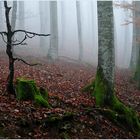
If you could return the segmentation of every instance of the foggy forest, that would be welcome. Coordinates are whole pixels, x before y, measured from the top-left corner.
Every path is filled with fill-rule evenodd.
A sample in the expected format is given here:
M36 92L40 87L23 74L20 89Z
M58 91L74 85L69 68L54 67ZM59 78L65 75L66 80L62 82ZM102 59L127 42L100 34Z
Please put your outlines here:
M140 139L140 1L130 0L43 0L8 0L0 0L0 139L12 138L17 139L88 139L126 139Z

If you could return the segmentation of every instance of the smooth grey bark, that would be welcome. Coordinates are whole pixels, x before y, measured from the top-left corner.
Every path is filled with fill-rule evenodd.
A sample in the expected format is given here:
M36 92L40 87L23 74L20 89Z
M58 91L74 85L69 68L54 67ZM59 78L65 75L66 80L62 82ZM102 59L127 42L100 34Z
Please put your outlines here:
M57 11L57 1L50 1L50 30L51 34L50 43L50 47L48 51L48 58L54 60L58 58L58 26Z
M81 14L80 5L80 1L76 1L76 5L77 15L77 23L78 31L78 35L79 49L79 61L82 61L83 55L83 48L82 37L82 33L81 20Z
M114 26L112 1L99 1L97 2L98 14L98 46L98 63L96 76L95 85L95 90L93 94L95 95L96 101L96 105L99 106L97 105L101 106L106 104L112 101L111 98L113 98L114 90L114 75L115 61L114 59L115 55L114 50L115 52L114 45Z

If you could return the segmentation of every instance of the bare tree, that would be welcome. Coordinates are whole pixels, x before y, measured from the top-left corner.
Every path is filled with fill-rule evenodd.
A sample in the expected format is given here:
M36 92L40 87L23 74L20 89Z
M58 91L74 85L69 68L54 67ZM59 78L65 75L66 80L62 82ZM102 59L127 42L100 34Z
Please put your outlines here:
M1 35L3 40L6 44L6 52L8 56L9 60L9 74L7 80L7 92L13 94L15 94L15 89L13 84L14 76L14 65L15 61L21 61L26 64L32 66L37 65L35 64L30 64L28 63L24 60L20 58L14 57L13 54L12 50L12 46L24 45L24 41L28 38L33 38L35 36L48 36L51 34L40 34L32 32L31 32L24 30L12 30L11 24L9 18L9 14L11 9L12 8L7 5L7 1L4 1L5 13L6 22L7 32L5 31L0 32L0 36ZM24 37L21 41L15 40L14 41L12 40L14 35L18 33L24 33ZM6 36L6 40L5 38Z

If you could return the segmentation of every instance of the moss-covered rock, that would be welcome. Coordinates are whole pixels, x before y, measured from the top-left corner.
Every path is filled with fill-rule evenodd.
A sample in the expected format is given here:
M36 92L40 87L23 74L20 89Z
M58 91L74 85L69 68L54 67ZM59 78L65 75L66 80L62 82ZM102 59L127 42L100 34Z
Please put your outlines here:
M29 80L22 78L18 78L16 82L16 93L17 99L22 100L34 100L36 104L40 105L44 107L50 107L50 106L48 102L48 92L46 90L42 88L38 89L34 80Z

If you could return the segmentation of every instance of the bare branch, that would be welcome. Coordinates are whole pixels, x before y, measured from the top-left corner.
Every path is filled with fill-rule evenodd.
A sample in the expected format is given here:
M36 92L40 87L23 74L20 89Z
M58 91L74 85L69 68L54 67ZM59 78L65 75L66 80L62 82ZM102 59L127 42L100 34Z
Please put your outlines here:
M42 65L38 63L32 64L31 64L20 58L13 58L15 62L16 61L21 61L27 65L31 66Z
M6 44L9 43L5 40L4 35L8 35L7 34L6 32L0 32L1 37L2 35L2 39Z
M33 38L35 36L50 36L50 34L40 34L28 31L24 30L16 30L12 32L14 33L13 34L17 33L18 32L22 32L26 34L29 38ZM34 36L30 36L27 34L30 34Z
M22 45L22 44L27 38L26 34L22 41L19 41L19 43L11 44L12 46L21 45Z

